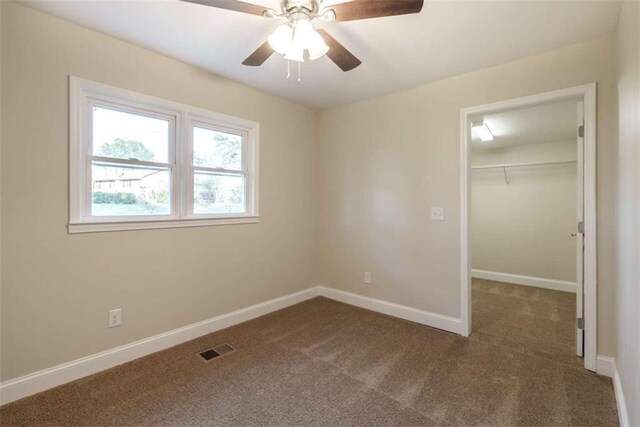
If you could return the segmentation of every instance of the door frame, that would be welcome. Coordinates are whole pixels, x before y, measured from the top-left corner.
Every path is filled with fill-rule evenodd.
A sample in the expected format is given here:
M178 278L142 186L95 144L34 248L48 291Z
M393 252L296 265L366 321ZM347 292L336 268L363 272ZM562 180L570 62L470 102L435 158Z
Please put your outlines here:
M460 118L460 230L461 324L461 335L469 336L471 329L471 289L470 236L469 220L470 216L470 133L471 115L491 113L570 99L582 100L584 104L584 245L584 364L586 369L596 372L597 346L597 256L596 191L596 82L583 85L461 109Z

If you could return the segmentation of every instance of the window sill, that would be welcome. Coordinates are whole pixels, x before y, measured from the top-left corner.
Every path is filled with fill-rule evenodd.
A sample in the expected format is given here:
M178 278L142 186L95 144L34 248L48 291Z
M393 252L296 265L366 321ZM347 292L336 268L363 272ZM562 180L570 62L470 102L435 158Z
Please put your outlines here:
M260 218L257 216L248 216L244 217L231 217L199 219L163 220L141 221L136 221L77 223L68 224L68 233L72 234L102 232L119 231L125 231L174 228L193 227L258 223Z

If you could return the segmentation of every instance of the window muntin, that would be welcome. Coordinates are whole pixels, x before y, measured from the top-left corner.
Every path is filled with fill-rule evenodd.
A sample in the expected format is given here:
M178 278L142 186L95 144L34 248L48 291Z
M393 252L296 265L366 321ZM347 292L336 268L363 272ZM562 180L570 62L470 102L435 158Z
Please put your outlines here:
M258 124L170 102L72 77L70 87L70 232L103 231L251 222L257 217L257 178Z

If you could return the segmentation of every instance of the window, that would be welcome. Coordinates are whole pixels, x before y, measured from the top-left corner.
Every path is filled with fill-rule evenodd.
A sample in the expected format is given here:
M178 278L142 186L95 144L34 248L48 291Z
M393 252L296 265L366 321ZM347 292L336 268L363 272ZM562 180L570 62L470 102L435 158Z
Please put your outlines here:
M89 215L94 218L150 216L166 216L172 214L172 178L175 174L175 116L152 115L145 111L130 109L125 110L116 105L89 101L90 122L88 128L92 130L87 140L88 148L88 158L91 162L90 172L93 188L98 187L91 193ZM135 188L126 184L136 182ZM106 189L102 188L103 183L107 183Z
M257 222L258 215L257 170L258 124L243 120L130 92L77 78L70 77L70 233Z
M245 185L247 173L243 154L244 136L201 124L197 124L192 127L193 149L193 213L197 215L245 213Z

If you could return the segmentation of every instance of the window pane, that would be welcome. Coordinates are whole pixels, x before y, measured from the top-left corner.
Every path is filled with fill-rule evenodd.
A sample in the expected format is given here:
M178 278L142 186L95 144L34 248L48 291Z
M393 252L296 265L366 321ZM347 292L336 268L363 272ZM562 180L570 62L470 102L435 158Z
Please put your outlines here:
M221 168L235 170L242 170L242 136L197 127L193 127L193 162L194 166L198 166L214 168Z
M244 177L236 175L218 175L214 174L194 173L194 213L199 214L232 213L245 213L245 192Z
M169 121L115 110L101 107L93 107L93 155L124 159L134 159L153 162L168 163L169 143Z
M171 202L170 191L171 173L169 169L130 167L126 165L108 165L103 163L93 162L92 167L92 216L166 215L171 213Z

